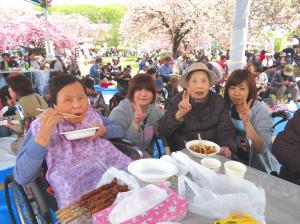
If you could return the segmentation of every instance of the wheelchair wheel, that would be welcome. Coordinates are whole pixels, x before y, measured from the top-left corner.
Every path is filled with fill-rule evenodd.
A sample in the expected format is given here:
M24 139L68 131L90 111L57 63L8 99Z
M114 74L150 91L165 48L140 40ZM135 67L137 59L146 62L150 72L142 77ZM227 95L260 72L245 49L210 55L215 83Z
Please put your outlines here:
M37 224L37 222L33 209L29 200L22 186L18 184L14 181L12 181L11 186L12 191L13 195L13 199L16 207L19 218L22 224Z

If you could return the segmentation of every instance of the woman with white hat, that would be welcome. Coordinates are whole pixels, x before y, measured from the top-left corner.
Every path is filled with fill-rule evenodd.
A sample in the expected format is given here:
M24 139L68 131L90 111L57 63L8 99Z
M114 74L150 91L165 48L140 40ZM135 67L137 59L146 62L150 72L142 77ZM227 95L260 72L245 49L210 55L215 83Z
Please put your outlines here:
M207 68L206 64L200 63L195 63L190 66L185 74L181 75L181 84L186 90L182 93L180 93L173 97L168 106L166 114L160 120L158 123L158 130L161 135L165 135L171 139L170 144L173 151L181 150L185 148L185 141L188 141L198 139L198 134L200 134L203 139L215 142L222 147L221 154L227 157L231 157L231 151L236 149L234 137L235 134L233 125L230 119L228 110L225 106L225 101L221 96L209 90L216 82L217 78L215 74Z

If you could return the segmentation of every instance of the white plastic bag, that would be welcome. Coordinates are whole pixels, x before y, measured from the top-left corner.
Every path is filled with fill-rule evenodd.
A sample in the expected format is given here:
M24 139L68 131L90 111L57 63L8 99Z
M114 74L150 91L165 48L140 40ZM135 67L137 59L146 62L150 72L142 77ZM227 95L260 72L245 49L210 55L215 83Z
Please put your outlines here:
M297 105L292 99L289 103L288 105L287 103L287 107L290 112L294 112L297 111L298 107L297 109Z
M187 174L189 170L188 169L184 164L180 164L180 162L175 160L175 159L168 155L165 155L163 156L159 159L170 162L177 166L178 170L177 174L176 175L176 176L185 175Z
M101 179L98 183L96 187L97 188L98 188L103 185L111 183L114 178L117 178L119 184L126 184L130 190L132 190L140 188L140 186L138 182L135 177L124 171L116 169L115 167L111 167L102 175Z
M246 180L242 180L238 181L222 174L216 174L198 163L194 161L185 154L181 152L178 152L171 155L174 159L182 164L186 164L193 179L181 175L178 179L178 193L189 201L189 210L192 212L208 218L217 219L223 218L231 214L244 212L249 214L262 223L266 223L264 215L266 202L265 190Z

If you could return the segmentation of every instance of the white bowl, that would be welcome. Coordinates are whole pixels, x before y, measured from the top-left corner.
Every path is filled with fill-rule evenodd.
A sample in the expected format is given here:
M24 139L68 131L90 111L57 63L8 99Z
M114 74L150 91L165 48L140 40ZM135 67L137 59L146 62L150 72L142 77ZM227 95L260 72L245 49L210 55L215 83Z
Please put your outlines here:
M208 158L204 158L201 160L201 164L207 168L215 172L216 173L218 173L220 169L221 165L221 163L218 159L212 158L206 157Z
M60 133L64 135L67 140L73 140L87 138L93 136L96 132L97 129L99 129L99 127L94 127L90 128L78 130L68 132Z
M195 144L199 144L199 140L193 140L191 141L190 141L186 143L186 147L191 154L199 158L213 157L215 155L220 152L221 149L220 146L213 142L205 140L202 140L202 144L206 146L214 146L216 150L216 152L214 153L208 154L204 154L195 152L189 148L191 147L191 146Z
M239 179L243 179L247 169L247 167L243 164L239 162L235 161L228 161L224 163L225 173L227 176L234 177Z
M155 183L169 179L171 176L175 175L178 171L177 167L172 163L170 162L158 159L142 159L131 162L128 167L128 171L135 176L140 180L144 182L151 183Z

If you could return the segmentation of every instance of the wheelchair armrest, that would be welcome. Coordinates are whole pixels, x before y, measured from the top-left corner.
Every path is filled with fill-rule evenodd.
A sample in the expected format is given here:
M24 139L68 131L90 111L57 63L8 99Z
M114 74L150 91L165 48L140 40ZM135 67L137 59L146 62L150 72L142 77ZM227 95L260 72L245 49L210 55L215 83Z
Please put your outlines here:
M250 166L252 166L253 152L254 150L252 140L247 136L245 136L246 144L247 142L248 154L248 166L252 167Z
M253 143L251 139L252 138L247 137L245 131L243 131L239 129L236 128L235 131L236 131L236 135L239 136L239 139L243 139L245 142L247 150L248 156L248 162L247 160L248 166L252 166L253 154L254 149L253 147Z
M126 139L122 139L118 138L116 139L110 139L110 142L123 153L129 157L134 160L140 159L144 157L144 155L142 151L138 146L134 145L134 143Z

